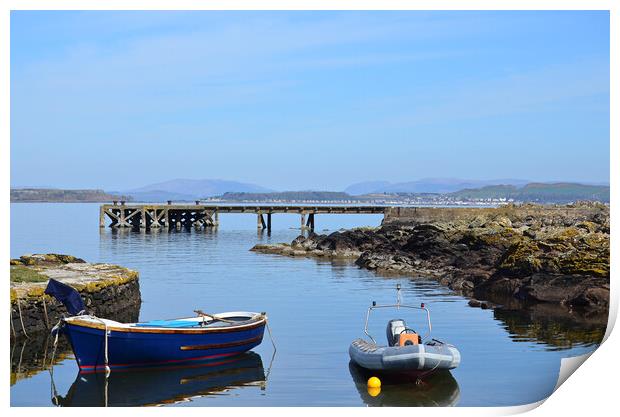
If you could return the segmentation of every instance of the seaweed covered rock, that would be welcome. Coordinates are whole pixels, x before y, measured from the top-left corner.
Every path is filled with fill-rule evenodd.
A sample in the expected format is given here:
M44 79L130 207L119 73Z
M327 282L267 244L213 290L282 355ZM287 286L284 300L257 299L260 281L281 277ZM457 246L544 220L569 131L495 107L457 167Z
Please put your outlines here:
M84 260L71 255L57 254L49 253L51 254L34 254L24 255L17 259L11 259L11 265L23 264L27 266L44 265L58 265L72 263L85 263Z
M609 206L597 203L578 203L567 206L508 205L496 208L430 209L402 209L388 217L378 229L361 228L324 235L299 236L289 246L275 245L258 245L252 249L257 251L305 256L350 257L360 266L372 270L432 278L458 291L481 298L503 297L508 296L524 301L558 303L581 308L607 310L609 305Z

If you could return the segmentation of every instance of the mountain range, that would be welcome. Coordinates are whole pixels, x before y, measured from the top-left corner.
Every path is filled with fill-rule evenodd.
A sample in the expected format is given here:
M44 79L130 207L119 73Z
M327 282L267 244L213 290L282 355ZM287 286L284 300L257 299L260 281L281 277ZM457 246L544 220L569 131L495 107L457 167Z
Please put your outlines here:
M128 190L115 191L105 190L107 194L119 199L125 198L135 202L191 201L211 197L225 196L225 199L240 200L288 199L335 200L346 200L360 196L367 199L379 194L434 194L457 199L477 199L500 198L513 199L517 201L541 201L554 202L584 200L595 200L609 202L609 184L557 183L536 183L520 179L470 180L455 178L426 178L409 182L369 181L350 185L343 191L290 191L278 192L256 184L217 179L176 179L151 184ZM11 201L26 201L33 198L43 201L67 201L68 196L77 201L102 201L104 192L97 190L68 190L62 197L58 194L61 190L47 187L30 187L26 196L24 188L13 186L11 192ZM79 197L75 192L71 195L71 191L81 191Z
M273 190L254 184L241 182L217 179L175 179L167 181L160 182L129 190L122 191L122 194L131 196L134 201L139 201L192 200L221 195L228 192L267 193Z
M520 179L471 180L452 178L426 178L408 182L393 183L386 181L373 181L357 183L349 186L344 191L351 195L358 195L378 193L449 193L461 190L482 187L492 185L503 185L522 186L527 184L531 181Z

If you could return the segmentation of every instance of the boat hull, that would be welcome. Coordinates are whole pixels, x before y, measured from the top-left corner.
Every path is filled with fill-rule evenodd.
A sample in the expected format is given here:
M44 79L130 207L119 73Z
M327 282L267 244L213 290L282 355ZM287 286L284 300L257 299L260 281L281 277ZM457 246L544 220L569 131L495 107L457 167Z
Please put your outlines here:
M257 346L262 342L266 321L262 321L248 326L200 331L193 330L149 329L126 329L116 328L108 329L108 365L111 369L174 365L214 360L241 354ZM77 323L67 322L64 327L64 332L68 338L74 352L79 369L84 372L93 371L101 371L105 369L105 329Z
M353 362L363 368L375 371L391 373L401 373L413 375L423 375L440 370L447 370L456 368L460 363L461 356L458 350L452 345L441 343L412 345L406 346L380 346L358 338L350 344L349 353L350 357Z

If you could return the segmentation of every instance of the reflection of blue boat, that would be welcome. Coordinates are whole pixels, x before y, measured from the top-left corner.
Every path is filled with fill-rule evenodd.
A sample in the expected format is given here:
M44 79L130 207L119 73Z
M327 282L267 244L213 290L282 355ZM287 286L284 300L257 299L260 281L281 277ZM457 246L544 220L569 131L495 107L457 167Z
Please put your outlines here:
M103 373L88 373L80 372L65 396L54 395L53 403L60 406L130 406L153 405L186 401L192 397L210 395L245 386L264 386L265 375L261 358L257 353L249 352L245 354L197 365L190 365L112 372L107 379Z
M122 323L85 314L85 307L78 293L71 287L51 279L46 289L46 293L54 296L65 305L72 316L61 320L59 326L68 338L81 371L94 371L133 367L143 367L169 365L179 365L199 361L218 360L243 353L253 348L261 343L267 323L266 313L240 312L232 312L216 314L207 314L197 310L198 316L171 320L159 320L137 323Z

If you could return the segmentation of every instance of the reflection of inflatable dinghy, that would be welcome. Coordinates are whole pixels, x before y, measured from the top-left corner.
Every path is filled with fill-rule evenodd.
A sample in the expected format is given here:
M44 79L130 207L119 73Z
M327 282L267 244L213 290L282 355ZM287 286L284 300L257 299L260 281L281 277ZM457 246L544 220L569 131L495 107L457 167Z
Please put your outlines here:
M358 366L353 362L349 362L349 369L361 398L364 403L370 406L406 406L411 407L415 406L426 407L436 406L441 407L453 406L457 405L460 398L460 392L458 384L449 371L440 371L428 377L418 384L408 379L389 377L382 378L382 386L377 389L367 388L367 379L375 374Z
M258 354L251 352L230 358L199 365L176 367L148 368L141 370L122 371L112 372L107 379L103 373L79 373L65 397L57 396L52 400L59 406L129 406L152 405L184 401L191 397L209 395L214 393L248 385L263 386L265 375L261 358Z
M460 363L461 357L459 352L454 346L430 337L432 329L429 310L423 304L419 307L401 304L400 289L400 283L397 287L397 303L393 305L377 305L374 301L372 306L368 309L364 331L371 341L357 339L352 342L349 349L350 358L358 365L367 369L385 373L402 373L424 377L436 371L455 369ZM368 332L368 320L371 312L377 308L415 309L427 312L428 333L423 336L407 326L404 320L400 319L389 320L387 327L388 346L380 346Z

